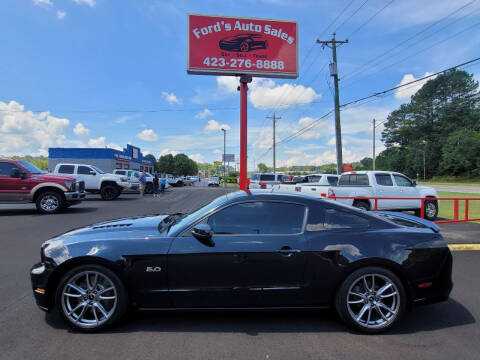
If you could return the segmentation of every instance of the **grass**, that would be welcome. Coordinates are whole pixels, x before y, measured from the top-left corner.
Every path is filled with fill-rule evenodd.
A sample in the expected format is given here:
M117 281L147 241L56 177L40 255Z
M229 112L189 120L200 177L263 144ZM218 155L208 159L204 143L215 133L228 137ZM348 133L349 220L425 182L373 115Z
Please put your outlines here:
M454 200L440 200L439 212L438 217L448 219L454 219ZM439 197L445 197L468 198L480 198L480 194L474 194L453 192L449 192L439 191ZM480 218L480 200L470 200L469 203L469 218ZM460 200L458 208L459 219L465 219L465 201Z
M420 180L419 181L420 184L427 185L444 185L467 186L480 186L480 178L476 178L458 177L448 176L450 177L434 177L431 179L426 181Z

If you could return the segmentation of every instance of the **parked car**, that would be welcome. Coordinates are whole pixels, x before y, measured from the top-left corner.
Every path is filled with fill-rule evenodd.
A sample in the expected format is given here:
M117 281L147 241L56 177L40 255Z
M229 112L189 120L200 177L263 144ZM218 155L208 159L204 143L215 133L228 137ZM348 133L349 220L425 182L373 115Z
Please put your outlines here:
M80 331L94 331L119 321L127 309L133 306L142 309L248 308L335 308L343 321L354 329L369 333L381 332L393 326L409 307L446 300L452 288L452 256L436 224L407 214L385 212L371 213L337 203L298 194L284 194L259 190L230 193L189 214L138 216L99 223L76 229L46 241L41 247L41 261L31 268L31 284L37 304L43 310L57 309L67 324Z
M184 181L183 177L176 177L171 174L165 174L166 179L167 183L174 187L177 187L184 186Z
M132 184L131 189L134 190L138 190L140 185L139 179L141 175L142 172L135 170L122 170L116 169L112 172L115 173L113 174L126 176L128 179ZM145 193L148 194L152 194L153 192L153 182L154 176L149 173L145 173L146 178Z
M280 184L281 183L289 180L288 175L283 174L279 173L258 173L251 176L250 180L249 189L266 189L270 185Z
M219 177L210 177L208 180L208 186L211 187L218 187L219 185Z
M85 197L85 183L81 178L77 178L70 176L58 176L46 173L27 161L6 159L0 159L0 203L35 203L38 211L47 214L52 214L76 204L80 203Z
M353 199L338 199L339 202L366 210L373 210L375 201L371 200L361 199L361 197L386 197L409 198L418 198L422 197L431 198L438 198L438 193L434 188L430 187L417 185L417 183L401 173L384 171L354 171L341 174L338 184L338 186L329 188L327 192L327 197L336 196L357 197ZM378 200L378 210L411 210L415 211L416 216L420 216L421 204L421 200ZM434 221L438 213L438 200L426 200L424 204L424 218Z
M82 164L73 164L61 163L56 165L53 171L53 174L59 174L72 176L74 177L81 176L85 183L85 188L87 192L95 194L99 193L103 200L113 200L119 197L123 190L132 188L132 183L128 181L128 177L105 173L100 169L92 165Z
M274 190L287 191L302 191L302 188L308 192L315 192L321 187L325 188L324 192L328 191L325 187L337 185L339 176L334 174L310 174L312 175L295 176L291 181L287 181L280 184L267 186L267 188L273 188Z

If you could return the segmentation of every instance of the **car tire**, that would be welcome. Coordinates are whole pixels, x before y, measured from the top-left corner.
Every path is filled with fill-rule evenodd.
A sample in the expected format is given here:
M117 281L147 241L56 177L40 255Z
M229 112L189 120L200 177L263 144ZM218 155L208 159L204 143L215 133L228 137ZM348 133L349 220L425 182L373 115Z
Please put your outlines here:
M353 206L357 208L365 211L369 211L370 209L370 204L368 202L364 201L360 201L356 200L353 205Z
M384 268L371 266L359 269L348 276L341 285L337 293L335 301L335 307L341 319L346 325L355 330L371 334L383 332L392 327L404 313L406 306L406 295L404 287L399 278L392 272Z
M103 200L108 201L116 199L120 194L119 190L113 185L108 184L103 186L102 186L100 191L100 195L102 199Z
M239 47L241 52L248 52L250 49L250 45L247 41L243 41L240 45L240 47Z
M56 213L61 210L64 206L64 201L62 196L59 192L55 191L46 191L40 194L39 194L36 200L36 207L38 211L44 214L52 214Z
M424 203L424 218L428 220L433 221L437 218L438 212L438 202L435 200L426 200Z
M70 326L76 330L83 332L93 332L98 331L117 322L122 318L126 311L128 306L128 297L126 289L119 277L111 270L103 266L94 264L88 265L81 265L72 269L65 274L60 281L56 291L55 300L56 307L64 321Z
M147 183L145 187L145 194L152 194L153 192L153 184L151 183Z

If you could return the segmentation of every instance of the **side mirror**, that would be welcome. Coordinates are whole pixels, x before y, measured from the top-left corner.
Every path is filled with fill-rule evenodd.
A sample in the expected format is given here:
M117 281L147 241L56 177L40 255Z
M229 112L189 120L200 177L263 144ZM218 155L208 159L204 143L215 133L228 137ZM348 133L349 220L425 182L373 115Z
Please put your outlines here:
M90 170L89 173L90 175L94 175L95 177L96 173L96 172L92 170Z
M199 224L194 227L192 231L192 235L199 241L203 244L210 247L214 247L216 245L215 244L212 239L212 235L213 233L211 228L210 225L206 224Z
M413 181L413 185L415 188L418 184L416 180Z
M13 168L10 173L10 177L15 178L21 178L21 174L20 169L16 168Z

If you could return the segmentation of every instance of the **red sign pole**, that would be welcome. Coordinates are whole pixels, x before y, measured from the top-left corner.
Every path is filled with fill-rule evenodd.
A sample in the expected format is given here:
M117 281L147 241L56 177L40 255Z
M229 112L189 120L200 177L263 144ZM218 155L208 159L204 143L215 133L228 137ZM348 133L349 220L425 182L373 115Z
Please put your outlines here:
M247 166L247 97L248 83L252 81L252 77L247 75L242 75L240 79L240 177L239 184L241 190L246 190Z

